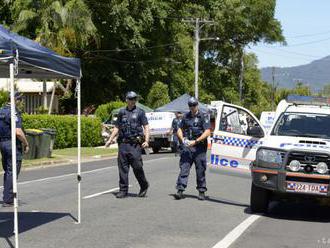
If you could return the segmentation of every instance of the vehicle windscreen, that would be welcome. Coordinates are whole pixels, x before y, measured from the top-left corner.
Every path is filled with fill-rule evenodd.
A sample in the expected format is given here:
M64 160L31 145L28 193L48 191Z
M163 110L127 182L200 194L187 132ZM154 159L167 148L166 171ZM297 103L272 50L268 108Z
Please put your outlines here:
M319 138L330 139L330 115L317 114L295 113L283 113L277 122L273 130L272 135L285 136L291 136L308 137Z

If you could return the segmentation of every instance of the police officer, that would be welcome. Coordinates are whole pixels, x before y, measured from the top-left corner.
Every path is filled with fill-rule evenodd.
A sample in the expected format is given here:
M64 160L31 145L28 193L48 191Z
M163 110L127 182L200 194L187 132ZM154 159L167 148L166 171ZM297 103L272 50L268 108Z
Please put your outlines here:
M179 144L179 140L177 134L178 129L183 117L181 112L179 111L178 110L175 114L176 117L174 118L172 122L171 129L168 133L171 134L173 134L173 150L176 154L178 149Z
M198 200L205 200L206 182L205 176L206 164L207 141L207 137L210 136L210 123L208 115L199 111L198 105L198 101L194 96L188 99L188 104L190 111L186 114L185 114L180 125L177 134L181 143L180 174L179 174L176 187L178 191L174 196L177 200L184 198L183 193L187 185L190 170L193 163L195 164L197 181L197 190L199 191Z
M136 178L140 186L140 191L138 194L139 197L145 197L149 186L149 184L145 176L143 168L142 153L142 149L148 147L149 135L149 125L144 111L136 106L137 96L135 92L131 91L126 94L127 107L120 109L117 120L115 124L115 127L106 145L106 147L113 143L114 138L118 135L118 143L119 149L118 153L119 183L120 190L116 196L118 198L123 198L127 196L129 183L128 180L129 166L132 166Z
M3 207L8 207L13 205L14 196L13 193L13 177L12 170L13 172L12 162L11 129L11 110L10 103L6 103L0 110L0 147L2 158L2 164L4 172L4 178L3 203ZM15 117L16 125L16 135L17 139L16 148L16 155L17 175L19 174L21 166L22 158L22 152L28 153L29 148L28 143L26 138L22 129L22 120L20 112L16 109ZM17 106L23 98L17 91L15 94L15 100Z

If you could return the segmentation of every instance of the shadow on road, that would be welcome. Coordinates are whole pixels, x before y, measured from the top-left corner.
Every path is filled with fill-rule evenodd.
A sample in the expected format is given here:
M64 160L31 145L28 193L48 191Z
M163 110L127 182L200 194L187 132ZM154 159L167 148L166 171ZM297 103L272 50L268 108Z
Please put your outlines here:
M138 197L138 194L136 193L129 193L128 191L127 196L128 197ZM111 192L110 194L114 195L116 197L119 192Z
M305 221L314 222L326 222L324 223L330 222L330 210L329 206L323 206L318 203L306 201L300 202L275 202L272 204L270 204L269 213L265 215L268 217L280 219L285 219Z
M249 205L242 203L225 199L218 199L208 196L207 195L205 201L208 201L216 203L229 205L241 207L249 207ZM196 195L184 194L184 196L185 198L198 199L198 196ZM168 194L173 197L174 200L174 194Z
M268 213L265 213L264 216L269 218L291 220L300 221L315 222L330 223L330 207L322 205L319 203L313 201L303 200L305 201L296 202L274 201L270 203ZM246 208L244 213L252 214L250 208Z
M40 212L19 212L18 216L19 222L19 233L22 233L34 228L41 226L48 223L64 217L68 216L74 220L76 219L69 213L62 213ZM6 240L9 246L10 247L14 247L9 238L15 235L13 231L14 227L14 219L13 221L14 216L11 208L5 210L9 212L0 212L0 239L2 238ZM0 209L3 211L4 208Z

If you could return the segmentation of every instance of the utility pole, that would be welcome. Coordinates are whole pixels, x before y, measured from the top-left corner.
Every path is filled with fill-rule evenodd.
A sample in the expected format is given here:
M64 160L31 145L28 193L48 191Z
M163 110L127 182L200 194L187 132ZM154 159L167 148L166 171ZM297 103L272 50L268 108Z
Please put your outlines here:
M275 93L275 68L273 65L272 70L272 101L271 105L273 111L274 109Z
M194 84L195 88L195 97L197 100L199 95L198 92L198 80L199 62L199 45L200 39L199 35L200 29L199 22L199 18L196 18L195 25L195 44L194 48L195 56L195 70L194 68L195 76Z
M240 49L240 66L239 83L239 101L242 102L243 88L244 66L244 51L242 47Z
M195 96L198 100L199 95L198 88L198 83L199 63L199 45L200 41L205 40L219 40L219 38L218 37L214 38L205 38L201 39L200 36L200 32L203 26L207 24L212 24L215 22L213 21L206 20L202 20L199 18L194 19L196 20L190 19L192 20L183 20L183 22L195 23L194 40L194 50L195 66L194 71L195 77L194 84Z

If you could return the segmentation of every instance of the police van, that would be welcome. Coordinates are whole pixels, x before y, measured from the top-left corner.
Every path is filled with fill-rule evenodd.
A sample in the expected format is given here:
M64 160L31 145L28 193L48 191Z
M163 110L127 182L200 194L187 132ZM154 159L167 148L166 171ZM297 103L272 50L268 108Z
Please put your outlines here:
M329 188L330 177L329 173L330 163L330 99L306 96L289 96L286 100L282 100L277 107L273 124L268 133L256 117L248 110L241 107L223 102L217 104L217 116L212 145L211 149L210 170L215 171L225 168L238 169L251 169L252 181L250 203L252 212L266 212L271 198L275 196L280 199L291 196L330 197Z
M170 148L174 150L173 140L173 136L170 132L172 124L173 119L175 118L175 114L171 112L151 112L146 114L149 123L150 133L150 140L149 145L152 149L154 153L158 153L161 148Z

